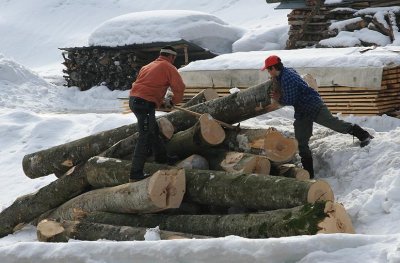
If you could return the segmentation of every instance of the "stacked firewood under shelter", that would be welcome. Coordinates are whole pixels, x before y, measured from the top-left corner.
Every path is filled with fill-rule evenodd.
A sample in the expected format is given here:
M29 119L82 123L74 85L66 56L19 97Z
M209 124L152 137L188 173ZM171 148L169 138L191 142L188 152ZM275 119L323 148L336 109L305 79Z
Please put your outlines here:
M130 88L138 73L141 67L149 63L158 57L160 49L164 46L169 45L175 47L178 51L178 55L175 64L178 68L195 60L212 58L217 55L192 43L184 40L171 42L159 42L112 47L98 46L83 47L59 48L65 52L62 53L64 60L63 65L67 68L62 71L67 75L64 75L68 87L75 86L79 87L83 91L89 89L94 86L103 85L107 86L111 90L126 90Z
M303 7L294 9L288 16L288 22L290 26L289 37L286 47L289 49L302 48L309 46L318 46L323 47L325 46L321 40L334 37L341 31L347 31L351 32L365 28L378 32L389 37L391 42L395 41L395 36L399 30L400 18L400 0L393 1L387 0L382 1L374 0L358 1L360 0L345 0L334 3L325 4L325 0L309 0L304 2ZM362 39L360 46L380 45L380 42L372 43ZM285 2L292 2L289 0Z
M266 113L266 108L270 103L268 92L272 82L267 82L237 93L191 106L188 110L199 113L200 118L183 111L174 111L159 118L160 130L164 136L169 153L178 156L181 161L170 165L154 163L150 156L144 170L152 176L140 181L128 182L133 148L136 143L138 127L136 123L96 134L34 153L26 155L22 162L25 174L32 179L55 173L59 178L35 193L18 198L13 204L0 213L0 237L9 234L28 223L37 224L38 239L42 241L66 241L70 239L91 240L103 239L118 240L143 240L147 228L159 228L160 239L187 238L205 238L235 235L251 238L263 238L322 233L354 233L351 221L342 205L335 202L333 193L328 183L321 180L310 180L307 172L288 163L296 153L297 142L274 129L259 129L241 128L232 124Z

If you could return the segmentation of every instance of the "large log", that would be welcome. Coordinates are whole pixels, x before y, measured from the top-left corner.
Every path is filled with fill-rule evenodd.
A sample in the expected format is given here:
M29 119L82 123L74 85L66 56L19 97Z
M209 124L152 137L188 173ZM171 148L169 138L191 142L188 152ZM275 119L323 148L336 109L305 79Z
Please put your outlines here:
M70 168L89 159L89 158L97 155L109 148L119 141L133 134L138 131L136 123L102 132L44 150L29 154L24 156L22 163L25 174L31 178L35 178L48 175L54 173L64 173ZM266 108L271 102L268 94L268 90L271 85L271 80L239 92L187 108L198 113L208 113L216 119L228 123L236 123L269 112ZM188 129L196 123L197 119L186 112L179 111L175 111L163 116L173 124L176 132Z
M78 219L82 214L94 211L120 212L131 213L148 213L155 212L171 208L176 208L180 206L185 190L185 174L183 169L177 170L160 170L156 172L151 176L143 180L133 183L129 183L112 187L93 190L78 196L70 200L59 207L46 216L51 219L72 220Z
M204 147L212 146L220 144L224 141L225 137L225 133L223 129L220 124L213 119L209 114L202 114L196 124L187 130L176 133L166 145L168 153L176 155L180 157L181 159L186 158L193 154L198 153L198 150Z
M14 201L12 205L3 210L0 214L0 237L13 233L15 228L19 225L26 224L30 222L45 212L55 208L86 191L90 188L90 186L86 179L85 166L78 166L73 168L67 173L60 178L41 188L37 192L20 197Z
M112 225L77 221L66 221L58 222L53 220L43 219L37 226L37 236L39 241L44 242L67 242L71 239L94 241L101 239L120 241L124 241L145 240L145 236L148 231L155 232L154 234L160 237L161 240L184 239L189 239L193 238L200 239L208 238L210 237L162 230L157 227L153 229L148 229L141 227L117 226Z
M268 210L293 207L322 200L334 201L334 195L329 185L325 182L321 180L301 181L291 178L253 174L235 173L220 171L197 170L185 169L186 183L185 201L227 207L243 207L251 209ZM88 165L91 165L91 171L87 175L88 182L95 187L102 187L122 184L128 181L128 177L131 163L128 161L119 160L108 158L104 158L94 157L88 161ZM150 174L160 169L167 169L167 166L153 163L146 163L144 171Z
M344 208L339 204L328 201L329 202L319 202L312 204L308 204L289 209L282 209L250 214L210 215L158 215L154 214L136 215L105 213L91 213L82 220L86 222L90 222L138 227L151 227L160 226L160 228L170 231L175 231L210 236L221 237L229 235L236 235L249 238L262 238L279 237L299 235L313 235L319 233L355 233L351 221Z

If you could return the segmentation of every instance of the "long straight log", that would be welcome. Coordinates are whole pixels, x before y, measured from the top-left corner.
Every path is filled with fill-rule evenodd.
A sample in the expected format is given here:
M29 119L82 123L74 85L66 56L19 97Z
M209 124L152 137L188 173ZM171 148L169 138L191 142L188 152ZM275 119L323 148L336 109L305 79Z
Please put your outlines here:
M334 195L329 185L325 182L321 180L301 181L291 178L253 174L235 173L220 171L197 170L185 169L186 183L186 191L184 200L190 202L196 202L202 204L226 207L243 207L251 209L268 210L293 207L322 200L334 200ZM128 177L131 163L127 161L105 158L93 157L88 161L88 165L91 165L91 172L87 173L89 183L95 187L101 187L122 184L128 181ZM164 169L168 166L150 163L146 163L144 171L150 174L160 169Z
M125 184L112 187L99 189L87 192L72 199L62 205L47 215L47 218L66 220L75 220L85 213L96 211L135 213L147 213L156 212L171 208L178 208L182 200L185 190L185 175L183 169L179 170L160 170L154 173L152 176L138 182Z
M58 179L43 187L34 193L20 197L14 201L12 205L3 210L0 214L0 237L10 234L14 232L14 228L21 224L27 224L45 212L55 208L86 191L90 188L90 186L86 179L85 165L75 167Z
M261 213L245 214L215 215L161 215L157 214L135 215L104 213L92 213L81 220L88 222L119 225L123 225L135 227L153 227L158 226L163 229L170 231L175 231L210 236L221 237L229 235L236 235L249 238L262 238L279 237L299 235L313 235L319 233L355 233L349 217L342 206L339 204L328 201L329 202L319 202L296 207L289 209L280 209Z
M161 240L186 239L190 239L194 238L198 239L211 238L206 236L197 235L161 230L157 228L149 230L149 229L142 227L118 226L108 224L104 224L76 221L64 221L60 222L45 219L40 222L37 227L37 236L39 241L46 242L67 242L71 239L94 241L101 239L120 241L124 241L145 240L145 236L148 231L152 231L159 236Z
M29 154L24 156L22 163L25 174L31 178L36 178L54 173L62 174L72 167L87 160L91 157L95 156L106 150L119 141L133 134L138 131L136 123L102 132L44 150ZM271 80L267 82L254 86L240 92L190 107L187 109L200 113L208 113L216 119L230 124L239 122L268 112L266 108L271 102L268 94L268 90L271 85ZM175 111L163 116L173 124L176 132L188 129L196 123L197 119L186 112L179 111Z

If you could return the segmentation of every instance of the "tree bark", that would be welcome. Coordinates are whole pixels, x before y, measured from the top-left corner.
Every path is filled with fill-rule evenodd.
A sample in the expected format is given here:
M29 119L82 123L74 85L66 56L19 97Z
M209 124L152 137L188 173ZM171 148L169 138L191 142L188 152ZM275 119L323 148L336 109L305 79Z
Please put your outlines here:
M150 230L143 227L117 226L111 225L77 221L64 221L60 222L45 219L40 222L37 227L37 236L39 241L44 242L68 242L69 239L85 240L90 241L95 241L101 239L120 241L124 241L145 240L146 231L152 231L156 232L155 234L159 235L161 240L186 239L190 239L194 238L199 239L210 238L206 236L195 235L177 232L165 231L158 228L152 229Z
M262 238L279 237L299 235L313 235L319 233L355 233L349 217L342 206L329 201L309 204L288 209L282 209L250 214L210 215L176 215L172 216L155 214L139 215L118 214L106 213L91 213L82 220L86 222L90 222L107 224L124 225L135 227L151 227L160 226L160 228L170 231L175 231L209 236L222 237L229 235L236 235L248 238Z
M286 137L274 128L270 128L268 129L243 129L240 131L231 131L233 130L226 131L227 136L223 143L223 147L232 151L245 152L264 155L273 162L282 163L290 161L295 155L298 148L298 144L296 139Z
M181 107L186 108L187 108L204 102L218 98L219 98L219 96L217 92L213 89L212 88L208 88L198 93L198 94L188 101Z
M14 201L12 205L3 210L0 214L0 238L14 232L14 228L21 224L26 224L47 211L55 208L86 191L90 188L90 186L86 179L85 170L86 172L85 166L78 166L73 168L67 173L60 178L41 188L37 192L20 197Z
M132 213L148 213L155 212L171 208L176 208L180 206L185 190L185 174L183 169L179 170L174 169L172 170L161 170L156 172L150 177L134 183L130 183L107 188L99 189L88 192L74 198L65 203L50 213L47 218L59 220L76 220L86 213L94 211L100 211Z
M202 204L230 207L243 207L251 209L268 210L293 207L322 200L334 201L334 196L329 184L321 180L301 181L291 178L253 174L233 173L219 171L197 170L185 169L186 183L186 191L184 200L188 202L196 202ZM87 174L89 183L95 187L100 187L116 185L127 182L131 163L127 161L111 159L102 159L97 163L97 156L89 160L88 165L91 165L92 172ZM144 171L150 174L160 169L166 169L165 165L146 163Z
M207 160L203 157L199 155L195 154L194 154L176 164L177 167L187 169L194 169L209 170L209 164Z
M136 123L117 128L92 135L70 142L53 147L48 149L25 155L22 162L24 171L27 176L31 178L36 178L54 173L63 173L72 167L87 160L91 157L98 155L119 141L133 134L138 131ZM254 86L240 92L216 99L187 108L198 113L208 113L216 119L228 123L236 123L268 112L266 108L271 102L267 93L272 81L270 81ZM175 111L163 116L173 124L176 132L188 129L196 123L196 118L187 113L180 111Z
M176 155L180 157L181 159L186 158L193 154L197 153L200 148L217 145L223 142L225 138L225 133L221 125L216 122L209 114L202 114L197 123L192 127L184 131L176 133L166 145L168 153Z

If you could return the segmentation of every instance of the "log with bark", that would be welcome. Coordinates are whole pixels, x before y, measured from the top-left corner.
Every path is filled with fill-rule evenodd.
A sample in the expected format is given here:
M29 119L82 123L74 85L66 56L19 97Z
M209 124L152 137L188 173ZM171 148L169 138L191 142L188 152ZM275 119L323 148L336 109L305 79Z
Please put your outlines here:
M123 225L135 227L153 227L158 226L163 229L170 231L175 231L200 235L223 237L229 235L236 235L249 238L262 238L279 237L299 235L313 235L319 233L355 233L350 218L344 209L342 205L328 201L304 205L288 209L281 209L259 213L220 215L165 215L157 214L135 215L107 213L96 212L88 214L82 221L88 222L119 225Z
M206 89L205 89L200 92L191 99L185 103L182 107L186 108L208 101L218 98L219 98L219 94L214 90L216 89L208 88Z
M53 220L43 219L37 226L37 237L40 242L67 242L71 239L80 240L95 241L101 239L120 241L124 241L145 240L145 236L148 231L153 232L160 237L161 240L186 239L191 239L193 238L198 239L211 238L206 236L197 235L161 230L157 227L153 229L149 229L142 227L118 226L110 224L104 224L76 221L69 221L65 220L58 222Z
M193 154L198 153L198 150L204 147L214 146L222 143L225 138L225 134L224 130L219 123L212 118L209 114L205 113L200 116L199 121L195 125L188 129L174 134L170 141L166 145L168 153L176 155L180 157L181 159L186 158Z
M138 131L136 122L133 124L124 126L92 135L47 149L29 154L24 156L22 163L25 174L31 178L36 178L54 173L64 173L70 168L80 163L84 162L90 158L99 154L106 150L119 141L126 138ZM246 89L246 90L190 107L187 109L200 113L208 113L215 119L232 124L258 116L268 112L266 108L271 102L268 94L268 90L271 85L271 81L266 82ZM196 123L197 119L189 114L181 111L175 111L163 116L173 124L176 132L188 129Z
M227 207L243 207L251 209L266 210L284 208L288 208L314 202L321 200L334 200L334 196L329 184L322 180L302 181L291 178L253 174L235 173L220 171L198 170L185 169L186 183L186 192L184 198L185 201L203 204ZM127 182L129 174L131 162L127 161L108 158L94 157L88 161L88 165L91 165L91 172L87 174L87 179L92 186L96 187L104 187L122 184ZM167 166L153 163L146 163L144 171L150 174L161 169L167 169Z
M242 152L246 152L265 155L271 161L279 163L285 163L292 159L295 155L298 149L298 144L296 139L292 138L288 138L274 128L270 128L266 129L242 129L239 131L226 130L226 138L223 143L223 147L230 150Z
M155 212L171 208L176 208L180 206L185 190L185 173L183 169L173 169L171 170L160 170L156 172L151 176L143 180L133 183L129 183L111 187L99 189L87 192L72 199L62 205L50 213L46 214L46 218L66 220L77 220L83 214L94 211L122 212L129 213L148 213Z
M90 189L90 186L86 179L86 170L84 165L74 167L60 178L41 188L37 192L20 197L14 201L12 205L4 209L0 214L0 237L2 237L12 233L19 228L18 226L26 224L30 222L42 214L51 209L53 209L61 205L67 201Z

